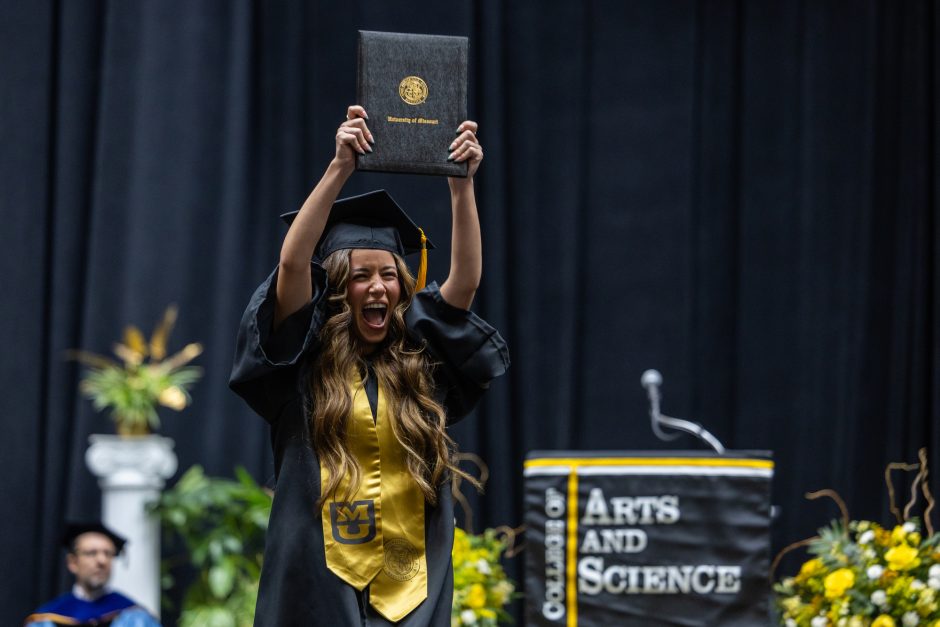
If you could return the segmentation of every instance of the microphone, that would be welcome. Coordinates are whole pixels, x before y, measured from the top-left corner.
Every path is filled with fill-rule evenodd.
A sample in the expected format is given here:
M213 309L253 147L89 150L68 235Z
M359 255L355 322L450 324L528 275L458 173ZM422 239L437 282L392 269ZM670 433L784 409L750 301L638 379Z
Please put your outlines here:
M697 437L720 454L725 454L725 448L716 438L699 424L682 419L669 417L660 413L660 403L661 397L659 389L663 382L662 374L654 369L648 369L641 375L641 386L646 389L650 404L651 427L657 437L664 441L670 441L679 437L682 433L665 433L661 427L667 427L676 431L688 433Z
M659 386L661 386L663 381L661 373L657 370L653 369L649 369L644 371L641 377L641 386L647 390L648 396L651 402L658 401L660 397L659 390Z
M680 437L681 433L667 433L663 431L661 426L662 420L662 416L660 412L660 401L661 397L659 388L662 384L663 380L661 373L657 370L653 369L649 369L644 371L641 377L641 386L646 389L650 405L650 411L651 427L655 435L660 439L664 441L670 441Z

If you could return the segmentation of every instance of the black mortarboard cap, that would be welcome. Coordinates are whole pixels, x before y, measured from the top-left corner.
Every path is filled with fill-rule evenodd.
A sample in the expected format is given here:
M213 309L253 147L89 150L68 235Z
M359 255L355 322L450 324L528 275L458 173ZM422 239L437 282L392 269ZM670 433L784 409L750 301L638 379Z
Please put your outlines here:
M322 236L317 245L316 254L321 260L336 250L347 248L369 248L383 250L405 255L420 251L422 247L421 237L422 231L385 190L377 190L360 195L336 200L333 205ZM281 216L289 225L299 211L292 211ZM426 248L433 249L433 244L427 239Z
M65 548L71 550L75 541L80 535L92 532L104 535L111 539L115 546L115 552L119 554L126 543L126 539L109 529L99 522L68 522L62 537L62 543Z
M423 232L385 190L377 190L360 195L336 200L333 205L322 235L315 249L316 258L322 260L336 250L355 248L386 250L402 256L422 251L421 265L418 272L418 289L423 287L426 270L426 249L434 249L433 243L425 237ZM282 219L290 225L300 211L294 211L281 215Z

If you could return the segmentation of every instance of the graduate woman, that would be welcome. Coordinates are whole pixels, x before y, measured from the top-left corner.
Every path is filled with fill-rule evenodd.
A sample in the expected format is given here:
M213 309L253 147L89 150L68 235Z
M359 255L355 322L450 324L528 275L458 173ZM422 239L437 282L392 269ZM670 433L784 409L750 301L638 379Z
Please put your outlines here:
M384 190L337 201L342 187L355 168L356 153L365 154L382 138L371 135L364 108L352 105L336 135L334 159L298 212L285 216L291 224L282 246L278 267L252 296L239 330L231 387L271 425L277 483L267 538L255 626L366 625L449 626L453 592L451 557L454 517L448 478L455 472L454 445L445 428L471 410L492 379L502 374L510 364L506 345L495 329L469 310L482 272L481 239L472 179L483 158L474 121L463 122L450 149L452 161L469 163L467 179L448 179L453 217L450 274L443 283L423 286L425 237ZM406 253L422 251L417 285L403 259Z

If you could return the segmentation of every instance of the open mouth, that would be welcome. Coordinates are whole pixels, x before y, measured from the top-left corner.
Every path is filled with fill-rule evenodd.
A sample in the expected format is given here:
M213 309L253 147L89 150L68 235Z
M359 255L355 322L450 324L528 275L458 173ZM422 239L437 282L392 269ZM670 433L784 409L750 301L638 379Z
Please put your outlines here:
M369 303L363 306L362 316L367 325L374 328L380 328L384 326L388 310L388 305L381 303Z

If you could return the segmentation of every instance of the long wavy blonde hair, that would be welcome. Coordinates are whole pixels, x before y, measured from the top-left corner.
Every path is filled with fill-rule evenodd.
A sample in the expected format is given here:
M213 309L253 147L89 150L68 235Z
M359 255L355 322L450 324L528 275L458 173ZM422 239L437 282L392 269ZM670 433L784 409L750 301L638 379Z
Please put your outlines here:
M455 465L456 444L446 432L445 408L432 397L432 363L423 346L414 346L408 341L404 316L415 294L415 281L402 257L393 254L401 288L399 302L392 311L387 336L371 355L370 361L385 398L394 435L406 452L407 468L429 503L437 504L437 489L452 472L479 487L479 483ZM347 283L350 272L350 248L332 252L323 262L330 288L327 298L327 319L319 333L320 351L312 365L309 380L310 430L314 449L328 476L321 486L318 510L329 496L335 496L342 478L347 475L350 479L343 500L349 500L361 484L361 467L349 451L348 425L352 402L347 376L350 371L367 372L361 340L352 332L353 314L347 300Z

